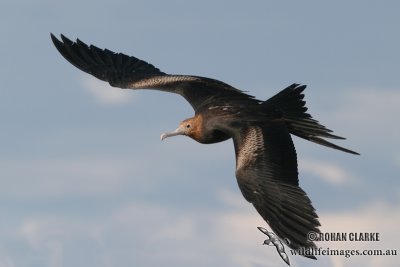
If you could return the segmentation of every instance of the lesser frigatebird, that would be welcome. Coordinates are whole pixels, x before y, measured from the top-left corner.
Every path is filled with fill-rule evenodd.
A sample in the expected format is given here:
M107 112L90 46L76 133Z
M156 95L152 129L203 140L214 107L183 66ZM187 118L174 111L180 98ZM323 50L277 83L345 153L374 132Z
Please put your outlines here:
M186 135L200 143L207 144L220 142L232 138L236 156L236 176L239 187L245 199L250 202L275 233L282 239L289 240L288 244L291 249L314 248L315 244L306 238L308 232L320 232L318 217L307 195L299 186L296 151L291 138L291 134L319 144L353 154L358 153L331 143L322 138L344 139L322 125L309 114L305 105L304 96L305 85L292 84L266 101L258 100L254 97L221 81L203 77L188 75L173 75L167 74L150 64L137 58L120 53L115 53L109 50L87 45L78 39L74 42L62 35L60 41L51 33L52 41L63 57L76 67L115 87L134 89L154 89L181 95L188 101L195 111L194 117L182 121L175 131L162 134L161 139L178 135Z

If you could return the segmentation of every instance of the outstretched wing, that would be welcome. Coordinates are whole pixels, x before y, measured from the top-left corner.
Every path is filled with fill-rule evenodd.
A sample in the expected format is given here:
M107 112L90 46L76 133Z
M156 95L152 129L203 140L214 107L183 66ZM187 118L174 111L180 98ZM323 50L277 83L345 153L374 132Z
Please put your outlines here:
M268 122L262 125L244 127L233 136L236 154L236 175L238 183L242 193L247 200L252 203L258 212L280 238L287 240L291 248L296 249L302 247L308 248L315 247L314 243L307 240L307 233L311 231L318 232L320 224L316 213L306 193L299 187L298 182L297 160L294 146L287 128L283 121L275 121L273 122Z
M52 41L61 55L77 68L94 76L97 78L108 82L115 87L135 89L154 89L179 94L183 96L192 106L196 110L206 102L221 96L235 96L247 98L254 98L227 84L220 81L204 77L185 75L168 75L152 65L135 57L130 56L120 53L115 53L107 49L104 50L92 45L89 46L78 39L75 43L61 34L61 41L51 34Z

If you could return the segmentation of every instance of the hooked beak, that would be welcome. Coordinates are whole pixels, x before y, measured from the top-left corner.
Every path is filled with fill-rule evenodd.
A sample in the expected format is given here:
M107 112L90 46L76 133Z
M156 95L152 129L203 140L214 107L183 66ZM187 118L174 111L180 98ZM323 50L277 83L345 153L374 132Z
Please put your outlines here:
M180 135L184 135L185 133L184 129L180 127L175 130L176 131L164 133L161 136L161 141L162 141L167 138L170 137Z

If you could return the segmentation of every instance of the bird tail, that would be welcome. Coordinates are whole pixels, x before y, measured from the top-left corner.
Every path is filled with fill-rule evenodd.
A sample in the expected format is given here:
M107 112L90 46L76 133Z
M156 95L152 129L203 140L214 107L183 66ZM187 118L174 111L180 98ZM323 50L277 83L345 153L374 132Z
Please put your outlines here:
M284 119L288 127L290 133L297 136L321 145L349 153L359 155L359 153L353 151L339 146L325 140L322 138L339 139L345 139L345 138L332 134L333 131L320 124L317 120L313 119L311 115L306 112L307 108L305 105L304 94L302 93L305 89L307 85L292 84L274 96L262 103L268 111L271 111L275 114Z

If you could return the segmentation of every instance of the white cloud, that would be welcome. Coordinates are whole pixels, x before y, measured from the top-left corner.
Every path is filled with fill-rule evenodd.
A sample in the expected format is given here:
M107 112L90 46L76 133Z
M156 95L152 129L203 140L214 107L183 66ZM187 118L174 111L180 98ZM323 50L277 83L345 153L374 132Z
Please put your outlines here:
M395 266L398 264L400 249L398 242L400 238L400 233L397 228L400 222L400 207L377 200L372 202L366 203L366 205L358 210L334 213L321 213L322 231L327 232L362 233L371 233L375 232L379 233L380 238L380 242L363 242L359 241L335 242L321 242L321 246L333 249L355 249L362 250L366 249L375 250L379 249L386 250L397 250L398 256L354 256L347 258L335 256L331 256L332 262L335 267L348 266Z
M158 265L169 266L183 265L196 266L220 265L229 266L285 266L274 247L260 245L266 237L257 230L257 226L267 227L265 223L250 204L245 201L240 194L222 190L219 194L221 201L229 205L223 210L217 210L196 208L192 209L179 209L161 204L154 204L132 200L122 203L100 216L91 217L90 212L86 215L65 214L61 216L53 214L28 216L18 225L12 226L19 240L28 246L30 253L43 260L43 267L53 267L69 265L80 266L97 263L98 267L127 265L154 266ZM398 242L400 235L397 229L400 219L400 208L381 201L372 201L357 210L338 212L320 212L323 232L380 232L381 242L321 242L321 247L333 249L399 249ZM317 261L289 255L293 266L331 266L335 267L358 266L395 266L398 256L356 256L349 258L338 256L319 256ZM15 259L6 254L7 262L12 263ZM2 229L1 232L12 233L13 229ZM85 251L84 255L85 259L81 259L82 255L78 251ZM84 247L90 244L90 250Z
M98 156L93 155L91 156L78 156L70 158L37 159L5 160L7 159L0 160L0 167L2 171L2 176L0 180L8 186L0 188L0 194L4 197L9 197L13 199L37 197L44 198L53 196L80 195L86 196L101 195L107 195L116 193L123 189L127 182L132 180L140 174L145 172L146 164L139 159L131 157L125 158L124 157ZM136 185L144 189L151 186L151 181L142 181Z
M360 123L370 125L373 123L374 127L377 124L387 127L393 126L393 120L400 112L400 92L398 88L391 90L385 89L356 88L352 89L348 89L343 100L342 105L338 107L338 111L336 112L336 116L357 125ZM372 130L379 130L377 129L369 129Z
M395 159L395 165L396 163L397 167L400 167L400 154L398 154L397 156L396 154L394 161Z
M8 253L7 249L3 247L0 247L0 267L16 267L16 265L13 260L12 257L9 256Z
M119 265L123 262L130 262L143 266L158 265L162 263L166 266L174 266L179 263L194 266L214 265L245 266L263 266L267 261L272 266L281 266L281 261L274 248L261 245L265 237L255 227L264 224L250 205L247 211L235 211L219 212L203 210L179 211L170 207L135 202L131 202L121 206L100 220L85 217L79 218L64 216L29 217L20 225L17 236L26 243L37 257L42 258L46 267L56 267L66 260L64 255L71 255L71 245L79 247L83 244L91 243L95 249L85 257L94 257L88 262L98 262L99 257L107 258L109 266ZM77 267L80 260L77 257L71 260Z
M300 173L304 174L308 173L320 178L326 182L335 185L340 185L347 184L351 183L355 181L355 177L349 173L350 172L341 167L337 165L330 162L318 160L310 159L305 159L299 158L299 165Z
M350 88L342 95L335 112L330 115L337 125L341 125L346 131L346 136L352 136L352 144L363 144L366 153L373 153L378 156L381 153L395 160L395 157L400 157L399 152L396 146L398 137L400 132L400 124L398 123L398 114L400 114L400 91L398 88L394 89L370 89ZM359 151L363 155L363 151Z
M128 103L132 102L133 98L133 93L129 90L124 90L117 88L111 87L108 83L87 75L82 78L82 84L87 90L99 103L107 105L119 105Z

